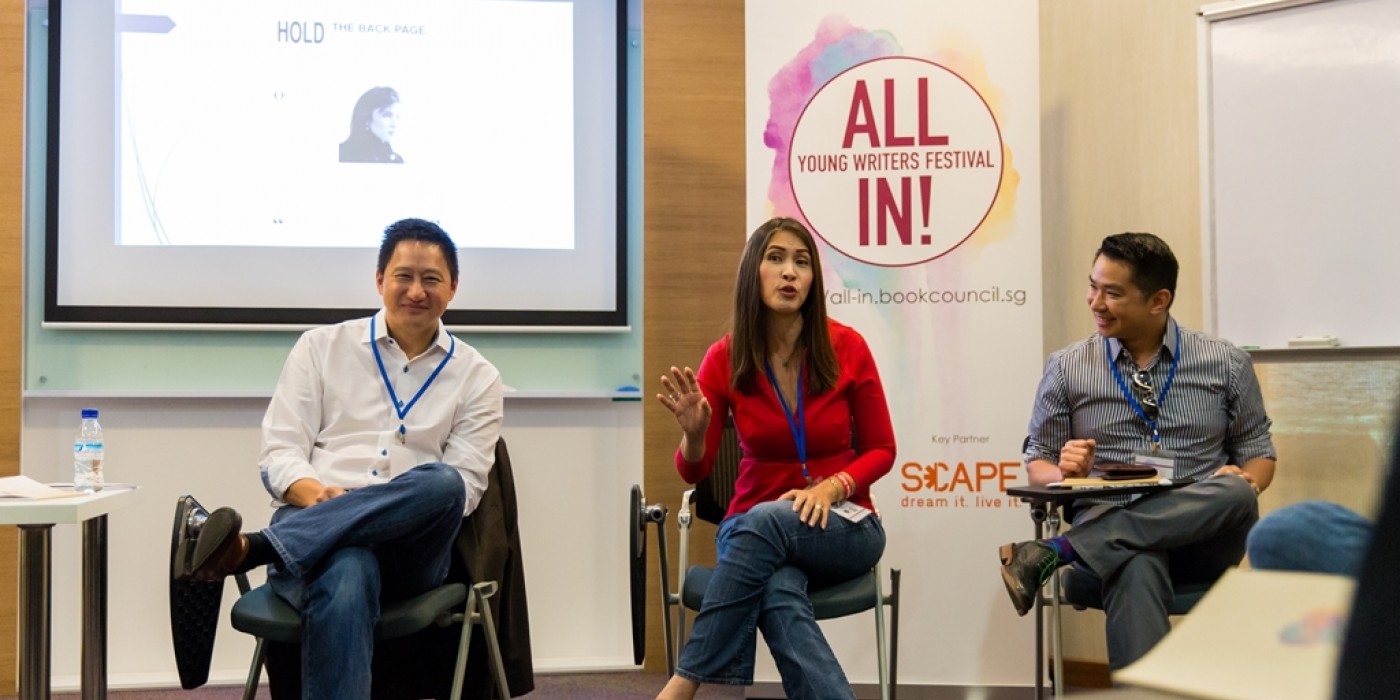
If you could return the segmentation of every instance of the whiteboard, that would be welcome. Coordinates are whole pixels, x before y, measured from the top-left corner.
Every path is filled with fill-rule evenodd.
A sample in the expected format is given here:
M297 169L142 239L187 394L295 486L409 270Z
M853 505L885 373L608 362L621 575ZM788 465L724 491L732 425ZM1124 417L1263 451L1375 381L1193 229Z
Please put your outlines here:
M1335 0L1315 2L1292 1L1225 3L1204 7L1199 21L1201 85L1202 193L1205 324L1211 331L1244 347L1283 348L1295 337L1335 336L1343 347L1400 347L1400 290L1395 268L1400 261L1400 3L1395 0Z

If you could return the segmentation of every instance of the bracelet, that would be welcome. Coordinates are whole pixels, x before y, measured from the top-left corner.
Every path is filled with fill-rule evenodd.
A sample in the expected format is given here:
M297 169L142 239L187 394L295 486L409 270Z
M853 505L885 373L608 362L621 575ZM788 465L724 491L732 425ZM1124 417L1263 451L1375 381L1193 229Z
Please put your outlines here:
M845 498L848 498L856 492L854 479L850 475L843 471L835 473L834 477L841 483L845 492Z
M834 502L838 503L845 501L849 494L846 489L844 483L834 475L827 478L825 482L835 484L839 493Z

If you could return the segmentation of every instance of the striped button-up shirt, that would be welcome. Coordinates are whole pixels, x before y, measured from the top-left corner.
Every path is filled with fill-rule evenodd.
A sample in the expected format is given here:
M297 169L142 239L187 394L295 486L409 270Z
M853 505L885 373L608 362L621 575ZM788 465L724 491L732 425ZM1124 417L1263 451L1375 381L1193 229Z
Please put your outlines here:
M1147 369L1156 393L1165 386L1172 367L1178 329L1180 333L1180 352L1173 381L1159 408L1158 424L1162 448L1175 458L1174 478L1201 479L1227 464L1242 465L1255 458L1276 458L1258 381L1248 354L1222 339L1179 327L1174 319L1169 319L1162 346ZM1094 439L1096 465L1131 463L1133 454L1151 450L1152 431L1127 398L1107 359L1111 356L1129 390L1133 391L1132 377L1139 367L1120 341L1096 334L1052 354L1046 364L1029 426L1025 458L1058 464L1060 448L1070 439Z

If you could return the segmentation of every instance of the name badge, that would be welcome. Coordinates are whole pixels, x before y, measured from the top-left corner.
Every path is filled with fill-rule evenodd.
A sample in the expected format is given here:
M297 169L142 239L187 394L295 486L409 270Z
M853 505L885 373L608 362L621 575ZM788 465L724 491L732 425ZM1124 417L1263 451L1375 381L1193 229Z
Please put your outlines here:
M845 501L837 505L832 505L831 512L853 523L857 523L871 515L872 511L850 501Z
M1151 452L1137 452L1132 455L1131 464L1154 467L1161 478L1168 479L1173 478L1175 469L1175 462L1174 455L1165 449L1158 449Z

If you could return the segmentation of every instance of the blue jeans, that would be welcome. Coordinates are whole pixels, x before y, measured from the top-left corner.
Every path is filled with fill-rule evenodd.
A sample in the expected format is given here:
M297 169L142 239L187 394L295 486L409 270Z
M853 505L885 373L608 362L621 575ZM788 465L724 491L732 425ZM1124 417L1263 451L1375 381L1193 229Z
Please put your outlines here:
M461 476L449 465L434 463L412 468L389 482L359 489L308 508L285 506L277 510L264 533L282 558L282 564L269 567L268 580L275 592L302 613L303 626L301 650L303 697L309 700L370 698L374 627L379 617L381 601L399 600L431 590L445 581L451 557L451 545L463 518L465 493Z
M1307 500L1279 509L1263 517L1255 526L1247 539L1247 553L1253 568L1325 573L1357 576L1372 535L1373 524L1358 514L1336 504L1318 500Z
M752 685L757 630L761 630L778 667L787 698L855 698L847 680L817 624L807 592L808 581L820 587L851 579L873 568L883 552L886 537L879 519L873 515L856 524L831 514L826 530L801 523L789 500L760 504L746 513L724 519L717 535L718 563L707 587L701 610L677 666L676 673L695 682L735 685Z

